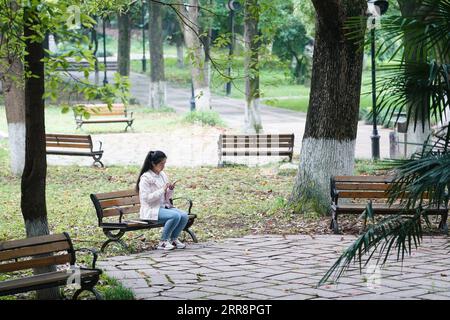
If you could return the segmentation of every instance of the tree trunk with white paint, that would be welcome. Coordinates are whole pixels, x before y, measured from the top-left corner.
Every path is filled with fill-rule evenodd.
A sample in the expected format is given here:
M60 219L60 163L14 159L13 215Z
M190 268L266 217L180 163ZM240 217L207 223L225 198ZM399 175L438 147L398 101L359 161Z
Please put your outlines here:
M176 40L177 58L177 66L180 68L184 68L184 50L183 45L184 47L183 39L181 34L177 34L176 36Z
M43 43L32 41L29 39L39 37L33 27L42 23L39 19L38 12L36 6L24 7L24 31L26 52L28 53L25 57L25 74L30 73L34 76L25 79L25 119L26 126L25 159L25 163L21 181L21 207L22 213L25 223L27 237L50 234L47 221L46 196L46 176L47 170L45 128L45 102L43 98L45 90L44 61L43 63L44 53ZM48 299L60 299L59 288L51 288L37 291L37 296L39 300ZM57 270L53 267L42 267L34 270L34 274L38 274Z
M128 12L123 12L118 14L118 71L121 76L129 76L130 72L130 59L131 37L131 14L128 10Z
M245 2L244 25L245 53L246 96L246 101L244 127L245 133L262 133L262 126L259 103L260 105L259 68L259 53L260 43L258 35L259 9L257 0L248 0Z
M149 106L156 109L163 108L166 104L166 87L164 67L163 40L162 13L163 6L159 3L151 1L149 2L150 22L149 26L149 36L150 58L151 65L150 88L150 93Z
M317 14L316 32L309 106L306 122L305 132L303 137L299 169L289 201L295 212L314 212L325 213L329 210L330 200L330 178L335 175L353 175L355 146L357 130L363 57L363 52L357 43L346 36L345 21L352 16L364 16L367 7L366 0L332 1L312 0ZM358 30L362 39L365 32L365 25L361 25Z
M411 120L408 126L406 135L408 144L406 146L406 152L405 157L410 158L413 154L422 150L422 146L431 132L430 123L427 117L422 115L427 115L429 112L429 105L428 96L422 98L417 96L417 93L413 93L408 99L407 110L411 115ZM402 16L406 17L410 17L416 13L421 9L421 0L403 0L398 2ZM409 51L415 44L417 40L417 36L415 32L411 34L406 33L403 39L405 48ZM427 57L422 55L422 53L415 53L405 57L406 62L414 64L416 62L426 62ZM416 113L417 104L412 102L418 98L423 101L419 107L427 111L423 113L421 112ZM407 67L405 71L408 75L409 71Z
M5 59L5 64L9 69L3 82L3 87L5 102L6 115L8 126L8 136L11 174L18 176L21 176L23 171L25 160L25 98L23 78L23 65L18 57L10 57L7 62Z
M207 66L205 63L205 56L203 46L199 37L199 22L198 18L199 14L199 0L189 0L187 9L181 0L179 8L181 16L180 24L182 28L186 46L191 58L191 75L194 88L195 102L197 111L211 110L211 99L210 88L208 82Z

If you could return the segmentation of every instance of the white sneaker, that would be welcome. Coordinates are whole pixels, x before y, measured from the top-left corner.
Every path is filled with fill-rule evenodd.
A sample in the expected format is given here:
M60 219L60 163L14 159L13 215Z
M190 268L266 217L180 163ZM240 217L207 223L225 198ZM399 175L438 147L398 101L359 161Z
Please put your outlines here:
M168 241L160 241L160 242L157 247L158 250L171 250L175 249L175 246L173 245Z
M173 246L174 246L178 249L183 249L187 246L178 239L174 239L176 240L172 240L172 242L171 242Z

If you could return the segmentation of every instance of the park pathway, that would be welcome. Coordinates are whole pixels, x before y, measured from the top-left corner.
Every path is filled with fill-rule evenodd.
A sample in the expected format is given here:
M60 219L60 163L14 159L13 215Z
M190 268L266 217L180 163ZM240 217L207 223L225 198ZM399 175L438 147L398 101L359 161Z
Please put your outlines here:
M295 133L295 148L294 152L298 154L300 151L302 138L304 133L306 121L306 113L268 106L263 104L261 106L261 116L264 132L269 133ZM230 128L238 130L242 130L244 119L244 110L245 104L244 100L236 99L223 96L212 95L212 108L219 113L221 117ZM191 93L190 89L178 88L170 84L167 89L167 104L179 113L184 113L190 111L190 103ZM357 159L371 159L371 142L372 126L366 125L361 121L359 121L355 154ZM138 73L131 73L130 77L131 87L131 95L143 105L148 104L149 77ZM390 130L379 128L379 133L381 137L380 144L380 154L383 159L389 157L389 134Z
M351 267L341 279L338 285L326 285L316 288L317 283L337 258L340 252L354 240L355 236L327 235L308 236L304 235L249 235L242 238L231 238L219 242L189 243L186 249L166 252L157 250L148 251L143 253L112 257L99 261L99 267L103 269L108 276L116 278L126 287L133 291L137 299L163 300L184 299L208 300L223 299L239 300L246 299L260 299L264 300L281 299L285 300L324 299L434 299L450 299L450 256L448 252L448 241L446 237L425 237L422 246L403 262L403 266L398 262L389 260L389 267L381 270L371 266L360 274L356 267Z

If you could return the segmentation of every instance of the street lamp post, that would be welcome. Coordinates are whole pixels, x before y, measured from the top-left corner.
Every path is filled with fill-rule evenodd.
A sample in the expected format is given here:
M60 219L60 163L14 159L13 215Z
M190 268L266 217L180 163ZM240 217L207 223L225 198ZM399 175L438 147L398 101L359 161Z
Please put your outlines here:
M105 86L108 82L107 77L107 69L106 52L106 36L105 23L106 19L104 17L103 19L103 27L102 25L103 31L103 47L104 73L103 85Z
M234 17L235 11L236 11L240 10L241 6L241 4L236 0L229 0L227 4L227 7L229 11L229 20L231 35L231 39L229 45L229 60L230 58L229 65L227 71L227 75L229 79L230 79L231 75L231 58L234 52ZM226 94L228 97L231 93L231 80L229 80L226 84Z
M371 58L372 80L372 103L373 125L373 129L371 137L372 157L373 160L377 160L380 159L380 137L377 128L377 113L376 82L376 73L375 50L375 26L378 18L382 15L387 11L389 5L388 1L384 0L368 0L368 13L371 18L371 23L370 27L371 31Z
M145 47L145 17L146 1L144 0L142 0L141 14L142 14L141 20L142 30L142 44L143 48L142 65L142 70L145 74L146 70L146 66Z

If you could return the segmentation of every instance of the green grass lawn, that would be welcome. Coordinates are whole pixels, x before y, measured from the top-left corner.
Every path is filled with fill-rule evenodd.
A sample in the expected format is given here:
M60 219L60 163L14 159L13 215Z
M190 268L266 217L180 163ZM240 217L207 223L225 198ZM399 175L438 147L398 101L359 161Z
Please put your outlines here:
M45 112L46 132L51 133L75 133L84 134L107 133L118 133L123 132L127 124L121 123L91 124L86 124L82 126L81 130L76 130L76 126L73 113L71 112L65 113L61 113L61 108L54 106L47 106ZM182 116L177 115L173 112L156 112L150 109L134 105L128 109L133 112L135 120L132 127L134 132L156 132L165 129L173 129L180 126L190 126L182 121ZM7 132L7 125L5 109L3 105L0 105L0 131Z

